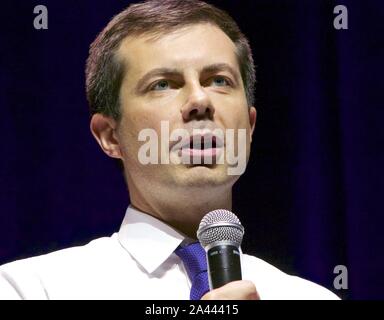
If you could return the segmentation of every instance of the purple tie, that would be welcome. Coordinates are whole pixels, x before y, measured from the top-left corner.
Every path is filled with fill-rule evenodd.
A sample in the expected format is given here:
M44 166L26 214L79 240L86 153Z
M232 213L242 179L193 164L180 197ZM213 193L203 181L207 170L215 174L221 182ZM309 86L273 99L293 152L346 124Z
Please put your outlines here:
M192 285L190 293L190 300L200 300L205 293L209 291L209 286L207 270L206 254L204 250L199 242L195 242L188 245L184 247L179 246L174 252L180 257L183 262L186 269L189 277L191 281Z

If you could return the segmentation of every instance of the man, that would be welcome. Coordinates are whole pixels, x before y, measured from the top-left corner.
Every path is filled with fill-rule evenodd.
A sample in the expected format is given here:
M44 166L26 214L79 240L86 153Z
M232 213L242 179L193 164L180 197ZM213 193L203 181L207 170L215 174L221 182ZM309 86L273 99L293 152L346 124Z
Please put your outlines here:
M234 167L241 165L241 158L248 160L252 135L256 121L256 110L253 106L254 66L248 41L231 18L221 10L200 1L155 0L132 5L113 19L92 44L86 70L87 92L92 117L90 127L93 135L105 153L121 162L129 191L131 204L127 210L120 231L109 237L98 239L82 247L72 248L4 265L0 269L0 298L51 299L188 299L195 286L189 276L189 269L179 252L195 242L199 223L205 214L218 208L232 210L232 187L242 172L242 168L233 174ZM233 282L214 290L201 289L199 299L338 299L333 293L309 281L288 275L259 259L243 254L242 259L243 280ZM150 146L159 141L150 157L153 161L149 161L143 149L144 141L154 133ZM232 145L237 162L231 162L225 157ZM164 135L165 131L173 133L178 130L188 134L173 138ZM219 134L233 131L234 137Z

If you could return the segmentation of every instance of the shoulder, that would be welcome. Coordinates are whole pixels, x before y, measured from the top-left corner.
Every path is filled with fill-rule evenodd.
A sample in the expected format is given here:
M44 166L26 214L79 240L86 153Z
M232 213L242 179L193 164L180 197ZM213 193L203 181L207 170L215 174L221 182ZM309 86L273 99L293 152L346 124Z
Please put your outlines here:
M113 236L96 239L83 246L73 247L30 258L20 260L8 263L0 266L0 299L15 299L19 298L38 299L48 299L46 289L47 285L59 281L65 282L69 279L76 281L76 276L89 273L94 266L102 267L108 260L108 256L115 255L120 248L115 233Z
M260 295L261 299L272 300L276 299L281 300L336 300L340 299L339 297L329 290L315 283L299 277L290 275L261 259L250 255L243 254L242 261L242 265L243 277L244 279L253 281Z
M68 263L82 262L90 258L96 259L103 253L108 252L110 253L114 246L116 241L114 235L110 237L105 237L93 240L85 245L72 247L29 258L19 260L5 264L0 266L0 270L4 270L17 269L25 267L46 267L48 268L54 265L64 262L68 265Z

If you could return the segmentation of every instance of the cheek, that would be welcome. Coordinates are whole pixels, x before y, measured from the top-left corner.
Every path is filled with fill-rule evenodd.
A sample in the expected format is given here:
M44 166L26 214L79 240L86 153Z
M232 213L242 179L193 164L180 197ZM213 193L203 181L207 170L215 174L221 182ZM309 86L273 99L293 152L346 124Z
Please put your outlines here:
M250 129L249 116L248 111L248 107L244 106L241 106L237 105L238 106L234 106L226 108L221 109L220 115L219 116L219 112L217 116L221 118L221 120L224 124L225 128L238 129L242 128L247 130Z
M126 156L133 154L133 152L136 152L138 141L139 132L143 129L141 126L146 127L145 120L138 114L131 114L127 113L122 115L119 131L119 141L122 148Z
M133 154L137 154L141 146L149 140L143 141L139 141L139 136L141 132L144 137L148 137L148 128L152 133L154 130L156 137L161 137L161 121L170 120L165 118L162 118L160 114L153 111L149 111L144 108L139 112L136 110L129 113L124 114L121 120L122 121L120 129L120 142L124 149L127 157L131 157Z
M215 105L216 116L221 118L222 121L226 123L231 124L231 128L236 128L240 127L244 128L249 123L248 116L248 109L247 102L243 93L239 90L230 95L216 95L212 96L212 100L214 107Z
M137 137L139 133L142 129L149 128L153 128L154 124L154 120L153 113L149 112L144 108L138 107L134 107L136 108L131 108L123 114L122 123L124 128L124 132L129 135Z

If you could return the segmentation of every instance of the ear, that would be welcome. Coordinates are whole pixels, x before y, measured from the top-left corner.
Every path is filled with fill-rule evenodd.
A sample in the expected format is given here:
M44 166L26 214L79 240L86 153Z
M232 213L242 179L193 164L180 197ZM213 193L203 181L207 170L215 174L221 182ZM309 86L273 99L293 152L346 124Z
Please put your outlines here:
M252 138L255 127L257 115L257 111L255 107L251 106L249 109L249 117L251 130L250 135L250 142L252 142Z
M115 158L121 159L122 157L118 139L116 132L117 124L116 120L115 120L110 117L97 113L92 116L90 123L90 130L104 152L110 157Z

